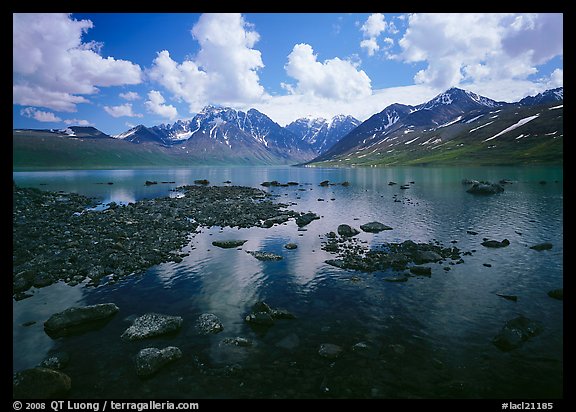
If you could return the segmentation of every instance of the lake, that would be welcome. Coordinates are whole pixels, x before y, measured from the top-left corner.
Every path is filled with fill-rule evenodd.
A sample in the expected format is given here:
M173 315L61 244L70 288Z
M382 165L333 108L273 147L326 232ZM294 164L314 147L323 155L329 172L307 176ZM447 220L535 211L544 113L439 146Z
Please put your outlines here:
M293 220L270 228L201 228L184 249L191 253L180 262L156 265L140 275L96 287L59 283L33 291L33 297L13 302L13 372L36 366L52 352L66 352L71 359L64 372L72 378L71 398L527 398L563 398L563 302L549 297L547 291L563 287L563 172L561 167L405 168L199 167L195 168L13 172L15 184L54 191L74 192L97 198L99 202L124 204L142 199L175 195L171 189L205 178L213 185L233 184L262 188L297 212L313 211L322 217L299 231ZM432 277L411 277L405 282L385 282L393 271L367 273L341 269L324 263L335 256L321 249L326 234L344 223L356 228L373 220L394 228L377 234L362 232L355 237L363 245L375 247L385 242L433 242L471 252L458 264L432 264ZM43 331L43 322L53 313L75 306L114 302L121 310L103 328L82 334L53 340ZM184 317L184 324L179 334L132 342L121 341L120 336L134 318L149 311ZM543 332L512 351L503 352L491 342L506 322L520 315L543 323ZM136 376L133 359L141 348L178 346L184 356L147 380ZM255 330L243 320L258 300L291 312L297 319L282 319L266 330ZM493 181L510 179L503 193L480 197L465 192L464 178ZM201 313L214 313L222 322L225 330L215 335L197 336L192 325ZM336 360L318 355L320 344L336 344L344 350ZM247 239L241 250L214 248L212 240ZM261 261L248 254L247 250L262 250L283 255L281 261ZM508 247L494 249L481 246L483 238L511 241ZM233 347L222 343L223 338L249 338L251 347ZM298 186L263 188L262 181L299 182ZM554 248L537 252L529 247L542 242L551 242ZM351 185L318 186L323 180ZM297 250L284 249L286 243L297 243ZM518 296L514 302L496 294ZM156 185L145 185L145 180L158 181Z

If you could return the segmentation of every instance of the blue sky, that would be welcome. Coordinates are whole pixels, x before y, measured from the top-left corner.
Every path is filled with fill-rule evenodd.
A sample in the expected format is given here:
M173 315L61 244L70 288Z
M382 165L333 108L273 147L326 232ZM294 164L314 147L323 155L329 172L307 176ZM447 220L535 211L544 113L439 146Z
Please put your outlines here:
M143 13L43 14L13 14L13 128L64 128L70 125L91 125L109 134L118 134L138 124L149 126L190 118L207 104L231 106L241 110L258 109L283 126L300 117L331 117L338 114L350 114L363 121L392 103L419 104L454 86L466 89L496 100L510 101L563 85L563 15L546 13L466 14L447 13L373 14L304 13L190 14Z

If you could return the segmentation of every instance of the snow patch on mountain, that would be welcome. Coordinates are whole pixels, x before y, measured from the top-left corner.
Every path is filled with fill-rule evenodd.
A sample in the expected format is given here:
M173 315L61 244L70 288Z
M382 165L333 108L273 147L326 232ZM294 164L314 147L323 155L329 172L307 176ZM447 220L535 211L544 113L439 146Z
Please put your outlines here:
M493 136L482 141L484 142L489 141L504 134L521 126L535 119L540 115L538 114L531 116L522 119L513 125L505 129Z

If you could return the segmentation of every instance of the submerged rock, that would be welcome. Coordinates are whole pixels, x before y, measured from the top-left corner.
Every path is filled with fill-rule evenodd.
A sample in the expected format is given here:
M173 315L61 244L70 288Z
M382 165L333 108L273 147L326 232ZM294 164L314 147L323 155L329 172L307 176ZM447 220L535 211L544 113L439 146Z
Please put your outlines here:
M339 235L346 237L351 237L355 236L360 233L360 231L346 224L342 224L338 226L337 231Z
M489 248L500 248L508 246L510 243L508 239L501 240L503 241L489 240L484 241L480 244L482 245Z
M280 255L275 254L270 252L256 251L245 251L255 257L257 259L263 261L267 261L280 260L284 258Z
M498 183L482 182L477 182L472 184L472 185L467 191L468 193L482 195L489 195L504 192L504 187Z
M122 339L130 341L143 339L178 331L181 328L183 320L181 316L173 316L155 313L147 313L135 319L133 323L121 336Z
M145 348L139 351L135 360L137 375L141 377L147 377L154 374L167 364L181 358L182 354L181 350L176 347L170 346L163 349L159 349L154 347Z
M223 326L221 322L217 316L211 313L204 313L206 314L201 314L198 318L196 322L196 329L200 334L205 335L218 333L224 330Z
M67 365L69 363L70 357L67 352L57 352L50 355L40 363L40 367L49 369L58 370L64 369Z
M302 214L296 218L296 223L298 227L303 227L307 225L313 221L313 220L317 220L321 217L311 211L307 213Z
M559 300L563 300L563 288L558 288L560 289L549 290L551 291L547 292L548 296L555 299Z
M365 232L374 233L378 233L385 230L392 230L393 228L376 221L372 222L371 222L361 225L359 228Z
M208 185L209 183L210 182L206 179L197 179L199 180L194 180L195 185L196 184L203 185Z
M242 246L248 240L227 240L223 241L213 241L211 245L216 246L222 248L233 248Z
M68 393L71 387L71 380L69 376L61 372L47 368L37 367L18 372L13 377L13 398L18 399L43 399L62 398Z
M233 337L235 338L227 337L229 338L224 338L221 342L222 345L228 345L242 347L247 347L252 346L252 341L246 338L242 337Z
M342 352L343 352L343 348L335 344L329 343L322 343L319 348L318 353L319 355L325 358L331 359L335 359L341 356Z
M552 243L546 242L529 247L532 249L539 251L552 249L553 246Z
M492 341L501 351L509 351L519 347L527 340L541 333L543 329L542 322L531 320L521 315L506 322L497 336Z
M284 246L285 248L290 250L297 249L298 245L294 243L289 243Z
M294 332L286 336L285 336L285 337L275 344L276 347L279 347L288 350L293 350L297 348L300 344L300 340L298 336Z
M409 268L410 272L411 273L417 276L431 276L431 267L423 266L413 266Z
M119 308L113 303L107 303L81 307L72 307L58 313L52 315L44 324L44 329L48 335L57 335L61 336L81 331L83 327L87 329L92 325L97 326L97 321L105 320L118 312Z
M284 309L275 308L271 308L265 301L259 301L254 304L252 308L252 312L245 317L245 321L250 324L264 326L269 326L273 325L275 320L280 319L293 319L296 317L291 313Z

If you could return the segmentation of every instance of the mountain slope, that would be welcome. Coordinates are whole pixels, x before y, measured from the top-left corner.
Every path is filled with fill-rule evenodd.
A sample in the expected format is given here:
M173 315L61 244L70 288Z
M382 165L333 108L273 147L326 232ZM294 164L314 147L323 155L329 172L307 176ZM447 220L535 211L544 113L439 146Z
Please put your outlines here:
M346 135L361 123L360 121L351 116L342 115L338 115L329 120L322 118L300 118L287 125L285 128L297 136L302 140L310 144L317 154L321 154L336 144L340 139Z
M351 165L358 166L416 164L497 164L532 163L562 163L563 108L556 100L546 105L527 105L498 102L460 89L450 89L430 101L415 107L399 105L391 105L356 128L329 151L308 163L317 166Z

